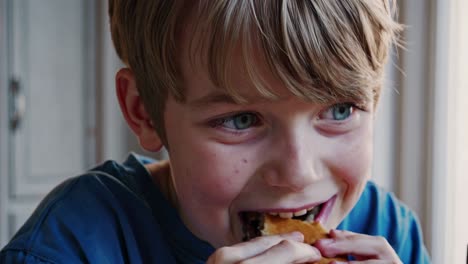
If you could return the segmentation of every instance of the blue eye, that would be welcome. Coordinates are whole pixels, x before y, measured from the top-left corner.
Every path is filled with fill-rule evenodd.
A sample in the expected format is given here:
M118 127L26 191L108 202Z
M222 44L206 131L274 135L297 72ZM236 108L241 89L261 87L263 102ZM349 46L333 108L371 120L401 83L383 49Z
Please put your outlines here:
M227 117L220 120L219 125L221 125L225 127L230 129L241 130L247 129L257 124L258 122L258 118L255 114L249 113L244 113L236 115L235 115L231 117Z
M344 103L346 104L338 104L333 106L332 109L333 119L336 120L344 120L348 118L351 114L353 109L352 106L353 105L348 104Z
M337 121L342 121L347 119L350 117L354 110L354 105L351 103L340 103L334 105L330 107L324 112L321 114L321 118L325 119L329 119Z

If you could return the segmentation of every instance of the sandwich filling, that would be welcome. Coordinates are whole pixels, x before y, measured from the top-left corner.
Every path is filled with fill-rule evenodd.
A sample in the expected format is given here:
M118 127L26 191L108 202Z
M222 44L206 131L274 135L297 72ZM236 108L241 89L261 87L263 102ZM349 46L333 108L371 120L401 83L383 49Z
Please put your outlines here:
M243 225L243 241L247 241L254 238L262 235L262 230L264 229L265 215L267 214L277 216L281 218L288 218L313 223L319 214L322 208L323 204L319 205L314 207L307 210L308 209L301 210L293 213L291 212L279 212L281 213L273 212L267 212L269 213L261 212L244 212L240 213L240 217Z

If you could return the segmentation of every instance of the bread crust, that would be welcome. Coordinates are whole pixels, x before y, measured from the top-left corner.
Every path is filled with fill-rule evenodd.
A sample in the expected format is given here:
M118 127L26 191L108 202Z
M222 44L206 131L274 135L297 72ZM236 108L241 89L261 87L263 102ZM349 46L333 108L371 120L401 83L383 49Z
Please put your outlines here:
M292 232L297 231L301 232L304 236L304 243L310 244L314 244L317 240L329 237L328 232L319 222L305 222L300 220L292 219L286 219L276 216L269 215L265 215L263 224L262 235L272 235ZM323 257L320 261L313 263L316 264L325 264L330 263L335 260L338 261L347 261L346 259L340 258L327 258Z

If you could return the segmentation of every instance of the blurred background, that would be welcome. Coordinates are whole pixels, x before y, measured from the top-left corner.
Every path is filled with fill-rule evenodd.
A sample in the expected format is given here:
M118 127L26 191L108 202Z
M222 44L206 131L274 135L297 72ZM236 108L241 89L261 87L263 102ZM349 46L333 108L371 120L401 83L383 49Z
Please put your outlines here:
M142 151L123 121L114 92L114 78L116 70L122 66L113 49L108 28L106 0L0 0L0 248L4 246L48 191L65 179L74 176L98 163L108 159L123 160L132 151L159 157L164 154L152 154ZM378 110L376 121L374 180L386 189L392 191L418 214L422 225L425 241L434 263L461 263L465 261L468 241L468 148L468 115L464 112L468 102L468 0L404 0L399 2L399 20L408 26L404 34L407 49L395 50L388 66L386 86Z

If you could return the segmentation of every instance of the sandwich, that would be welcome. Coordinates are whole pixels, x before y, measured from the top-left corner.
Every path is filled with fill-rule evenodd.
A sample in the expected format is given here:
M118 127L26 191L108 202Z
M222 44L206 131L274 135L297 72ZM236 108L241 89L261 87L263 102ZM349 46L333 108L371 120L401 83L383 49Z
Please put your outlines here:
M288 218L284 218L267 214L255 213L247 213L243 215L244 225L244 242L259 236L272 235L292 232L297 231L301 232L304 236L304 243L313 244L320 239L329 237L328 231L318 222L310 222L297 219ZM319 261L313 263L318 264L323 264L330 263L333 261L348 261L344 258L324 258Z

